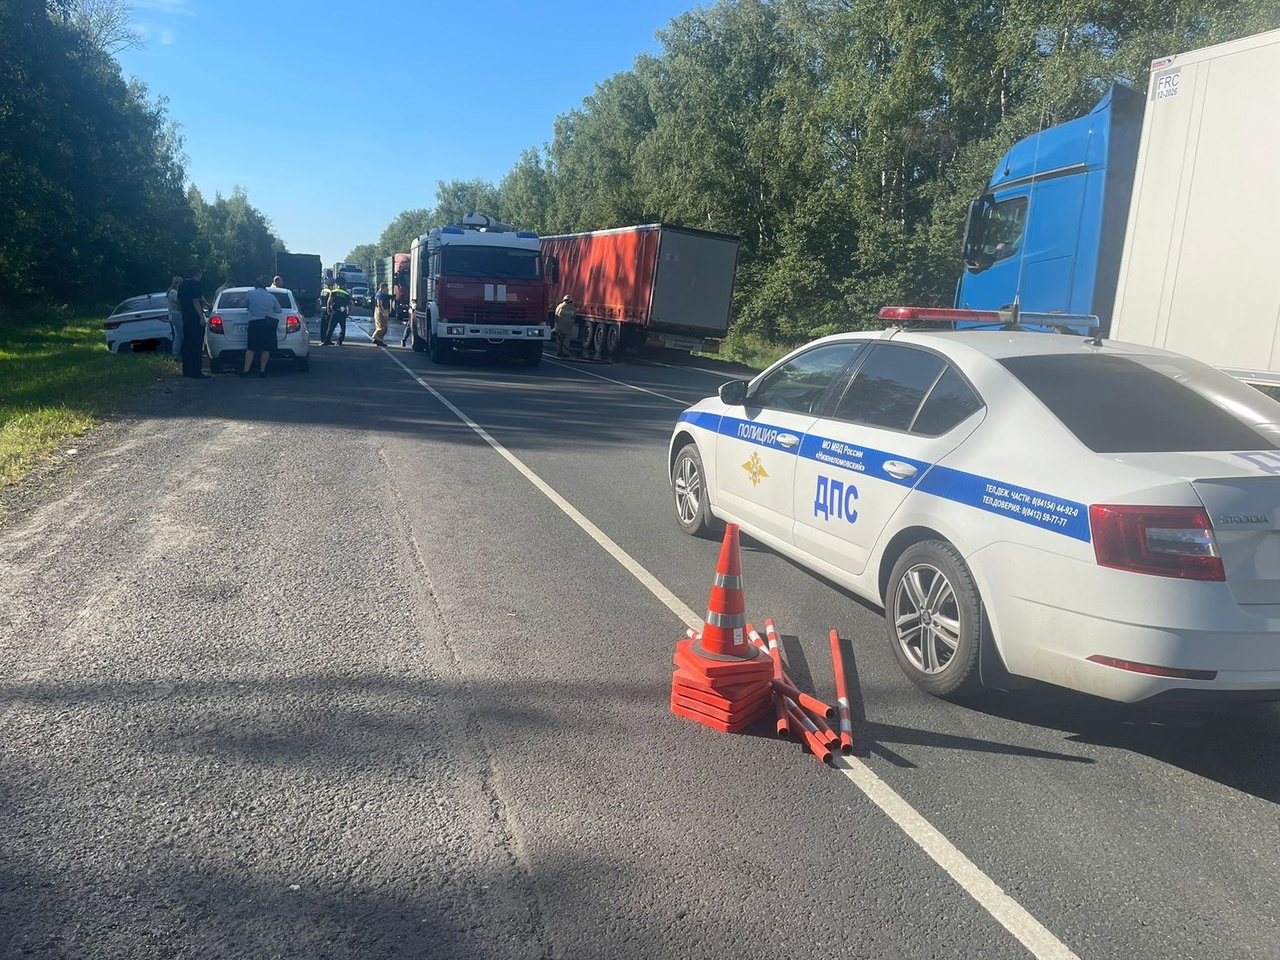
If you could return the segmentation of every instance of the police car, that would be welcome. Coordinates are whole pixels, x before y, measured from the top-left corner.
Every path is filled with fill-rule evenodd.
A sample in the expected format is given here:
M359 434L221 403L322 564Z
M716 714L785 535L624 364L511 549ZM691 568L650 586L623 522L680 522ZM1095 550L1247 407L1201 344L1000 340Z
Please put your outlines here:
M825 337L798 349L752 380L731 382L681 414L670 443L669 468L677 523L689 534L711 533L717 521L731 521L771 548L884 607L888 638L901 669L922 689L938 696L959 696L989 686L1009 689L1030 678L1120 701L1280 700L1280 404L1244 383L1179 354L1098 339L1002 329L953 329L988 314L886 307L887 330Z

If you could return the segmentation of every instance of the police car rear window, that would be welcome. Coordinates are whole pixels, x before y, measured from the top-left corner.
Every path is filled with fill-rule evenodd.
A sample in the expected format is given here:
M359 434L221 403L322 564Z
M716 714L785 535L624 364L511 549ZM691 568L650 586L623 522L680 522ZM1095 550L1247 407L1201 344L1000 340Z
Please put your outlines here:
M1097 453L1192 452L1277 449L1277 444L1240 421L1216 404L1170 377L1125 357L1093 355L1053 355L1005 358L999 362L1030 391L1087 447Z

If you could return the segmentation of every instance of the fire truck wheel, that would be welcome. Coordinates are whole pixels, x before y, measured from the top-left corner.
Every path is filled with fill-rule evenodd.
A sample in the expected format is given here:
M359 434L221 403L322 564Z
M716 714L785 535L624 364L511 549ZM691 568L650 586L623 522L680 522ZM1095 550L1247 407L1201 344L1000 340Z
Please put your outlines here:
M536 367L540 365L543 357L543 343L540 341L525 344L524 364L529 367Z
M452 347L433 334L428 337L428 351L433 362L440 364L447 363L452 354Z
M413 352L422 353L427 351L428 341L420 337L415 329L411 327L412 346Z

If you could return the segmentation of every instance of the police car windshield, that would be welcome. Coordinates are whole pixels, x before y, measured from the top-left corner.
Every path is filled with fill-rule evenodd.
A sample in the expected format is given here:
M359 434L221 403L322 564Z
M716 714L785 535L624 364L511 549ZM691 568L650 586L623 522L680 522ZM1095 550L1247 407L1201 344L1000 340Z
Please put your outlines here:
M518 250L473 246L448 246L443 249L443 272L447 275L482 278L535 280L540 277L538 252L531 250Z
M1129 357L1097 355L1041 355L1005 358L999 362L1030 391L1089 449L1099 453L1166 453L1280 449L1275 439L1255 430L1207 397L1170 376L1171 371L1160 371Z

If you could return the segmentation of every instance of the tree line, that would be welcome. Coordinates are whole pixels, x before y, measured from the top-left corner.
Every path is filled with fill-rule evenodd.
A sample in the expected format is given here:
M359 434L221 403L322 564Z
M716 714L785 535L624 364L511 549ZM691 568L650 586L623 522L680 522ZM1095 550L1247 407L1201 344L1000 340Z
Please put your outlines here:
M265 216L251 204L241 188L209 201L187 181L181 131L167 116L164 98L153 98L143 82L125 79L113 54L139 40L128 28L128 7L117 0L0 0L0 304L101 302L166 288L171 277L197 262L215 282L230 273L243 279L274 270L274 251L284 248Z
M346 259L361 262L407 250L413 237L475 210L547 235L658 221L732 234L743 239L735 306L736 333L783 344L862 324L885 302L948 303L956 276L965 203L980 192L998 157L1018 138L1087 111L1114 80L1142 88L1151 59L1254 33L1280 25L1280 0L718 0L677 17L659 35L660 51L599 82L580 107L557 117L546 144L528 147L498 183L470 179L438 183L435 206L402 211L375 242L356 247ZM124 78L113 52L134 43L122 0L2 0L0 18L0 303L101 301L166 286L169 277L197 261L216 282L230 272L243 280L271 268L282 241L240 188L208 201L187 179L180 130L142 82Z
M966 203L981 192L998 158L1019 138L1089 111L1114 80L1145 90L1150 60L1280 26L1279 0L719 0L679 16L659 33L660 53L637 57L632 68L601 81L579 108L557 117L548 143L527 149L497 185L483 180L439 182L436 207L403 211L375 242L357 247L347 258L361 262L407 250L412 237L474 209L545 235L660 221L735 235L743 239L735 306L735 333L782 345L865 324L886 302L949 304L960 268L959 251Z

